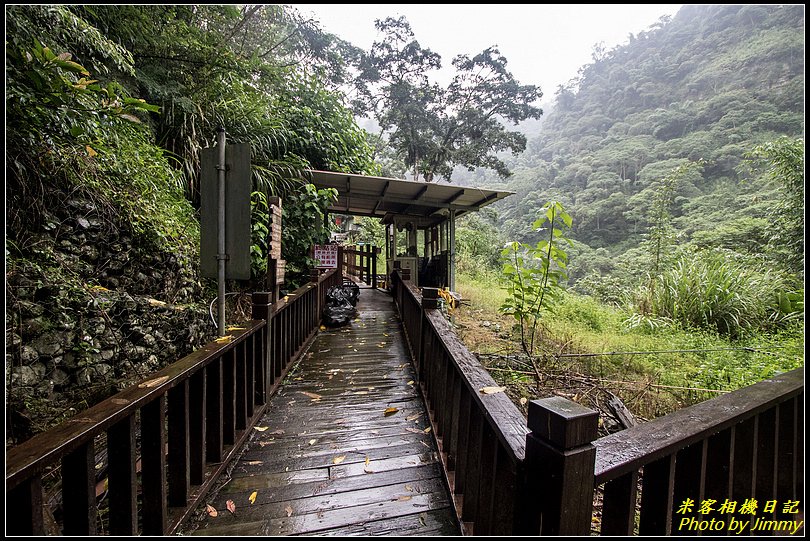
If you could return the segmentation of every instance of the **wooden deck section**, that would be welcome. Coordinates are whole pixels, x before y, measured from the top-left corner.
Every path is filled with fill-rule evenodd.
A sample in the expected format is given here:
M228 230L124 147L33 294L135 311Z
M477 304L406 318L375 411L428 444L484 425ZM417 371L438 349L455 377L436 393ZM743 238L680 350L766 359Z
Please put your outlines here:
M218 517L205 516L194 535L456 535L460 534L431 433L424 431L430 426L425 406L414 382L414 373L390 295L375 290L363 289L358 306L359 317L345 328L321 331L300 363L292 370L278 394L274 396L227 481L210 504L218 510ZM236 505L235 514L227 510L228 499ZM397 408L395 413L385 415L387 408ZM249 503L252 493L257 492L254 504Z

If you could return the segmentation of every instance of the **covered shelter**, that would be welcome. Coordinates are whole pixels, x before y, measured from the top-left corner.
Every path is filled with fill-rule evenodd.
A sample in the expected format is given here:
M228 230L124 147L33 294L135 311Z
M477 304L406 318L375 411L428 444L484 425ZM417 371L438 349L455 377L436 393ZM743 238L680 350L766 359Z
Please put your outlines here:
M379 218L386 227L386 273L388 274L397 266L404 269L410 269L413 282L419 286L455 288L455 218L509 196L514 192L497 191L438 182L424 182L326 171L308 170L307 179L319 189L335 188L339 198L329 207L329 212L349 215Z

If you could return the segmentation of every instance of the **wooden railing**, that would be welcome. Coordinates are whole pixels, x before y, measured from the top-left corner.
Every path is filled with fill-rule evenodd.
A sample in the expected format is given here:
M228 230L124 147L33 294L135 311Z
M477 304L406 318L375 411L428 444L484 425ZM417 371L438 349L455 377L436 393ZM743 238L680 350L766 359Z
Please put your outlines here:
M747 498L759 501L756 515L770 520L792 520L797 516L782 513L785 501L799 501L803 492L803 387L803 369L797 369L732 393L688 407L639 426L596 440L595 486L604 484L604 503L601 534L632 535L636 521L638 471L643 471L638 533L642 535L696 534L699 520L691 521L692 517L699 517L698 508L703 500L715 500L715 512L702 519L725 518L724 528L713 533L728 534L729 516L743 517L739 508ZM737 514L717 515L716 511L725 500L738 502ZM672 515L689 498L695 503L689 513ZM775 510L765 515L763 508L767 501L779 502Z
M529 531L527 501L521 497L525 475L523 469L527 429L523 415L504 393L484 394L479 390L498 385L455 335L448 321L436 309L436 289L425 288L425 298L396 271L391 277L395 297L417 371L420 386L429 408L432 425L436 435L448 480L465 533L480 535L510 535Z
M43 476L61 465L62 535L92 535L98 533L96 447L107 446L106 501L106 532L115 535L160 535L173 533L201 499L238 450L265 409L268 396L277 388L292 362L302 352L317 329L326 288L342 282L339 269L313 278L313 282L304 286L277 303L269 304L270 293L253 294L253 321L232 332L227 342L213 342L51 430L40 434L9 451L6 462L6 525L8 534L37 535L46 534Z
M765 518L789 521L797 515L779 514L785 501L798 501L803 493L803 369L799 369L604 438L597 439L598 413L560 396L530 401L528 423L504 393L486 395L479 390L497 384L454 334L448 322L436 311L436 291L425 287L421 295L398 270L390 276L396 302L440 448L445 471L465 533L480 535L589 535L594 515L594 490L604 485L601 514L602 535L643 535L694 534L700 522L712 518L709 514L691 521L703 500L738 501L737 518L744 500L778 501L780 507ZM677 524L672 515L687 498L695 502L694 515L677 515ZM636 518L638 478L642 479L640 516Z
M380 252L380 248L369 245L362 246L346 246L341 248L343 266L345 274L357 277L361 281L375 288L377 287L377 256Z

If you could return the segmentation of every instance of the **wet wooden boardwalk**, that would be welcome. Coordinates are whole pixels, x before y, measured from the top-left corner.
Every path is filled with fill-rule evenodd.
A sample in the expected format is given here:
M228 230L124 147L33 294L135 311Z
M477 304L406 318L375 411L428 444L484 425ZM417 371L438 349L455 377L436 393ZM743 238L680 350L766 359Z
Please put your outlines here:
M367 288L361 292L358 319L342 329L321 331L298 366L288 375L285 384L273 399L227 481L210 504L217 510L217 517L205 516L195 535L459 535L459 530L443 476L423 401L413 382L415 378L390 295ZM233 513L227 510L229 500L236 507Z

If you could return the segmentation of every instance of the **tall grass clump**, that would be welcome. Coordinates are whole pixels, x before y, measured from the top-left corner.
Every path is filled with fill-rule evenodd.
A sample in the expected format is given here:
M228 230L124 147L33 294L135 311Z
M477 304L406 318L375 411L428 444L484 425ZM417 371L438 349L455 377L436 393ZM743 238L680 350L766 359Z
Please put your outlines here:
M653 315L671 320L685 327L708 329L736 339L749 331L766 329L775 321L803 310L802 302L780 309L779 299L790 289L786 278L779 272L765 268L750 261L733 258L721 251L704 251L696 253L684 253L671 267L656 278L657 286L653 289L650 301Z

